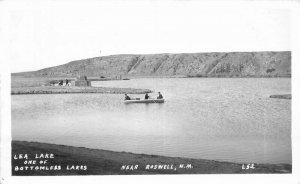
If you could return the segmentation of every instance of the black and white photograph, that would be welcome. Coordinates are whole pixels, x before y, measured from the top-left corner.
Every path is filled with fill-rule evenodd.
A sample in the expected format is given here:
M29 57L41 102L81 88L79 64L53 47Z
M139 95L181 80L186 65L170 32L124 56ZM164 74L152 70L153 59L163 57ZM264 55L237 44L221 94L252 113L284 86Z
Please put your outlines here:
M168 1L82 1L19 1L6 5L4 30L8 33L6 53L9 61L9 123L2 119L1 124L10 124L1 141L9 143L10 165L5 170L13 178L46 176L149 175L174 175L239 174L281 174L281 176L291 176L294 172L294 158L293 135L292 104L294 97L292 90L292 80L294 76L294 58L292 26L292 9L289 1L282 6L269 2L236 1L229 3L205 3L201 1L172 0ZM0 183L6 183L4 178Z

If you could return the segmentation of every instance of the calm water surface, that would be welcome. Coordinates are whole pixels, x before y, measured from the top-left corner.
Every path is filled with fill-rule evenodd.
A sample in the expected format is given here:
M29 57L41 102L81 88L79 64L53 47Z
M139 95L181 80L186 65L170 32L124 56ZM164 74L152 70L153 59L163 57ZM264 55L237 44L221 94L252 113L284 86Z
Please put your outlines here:
M123 95L113 94L74 94L12 95L12 132L14 140L22 140L43 142L104 149L116 151L127 151L137 153L156 154L163 155L231 161L243 163L247 162L264 163L291 163L291 100L271 99L268 95L291 93L291 80L287 78L227 78L183 78L177 79L169 78L161 79L135 79L127 81L113 81L95 82L91 85L98 86L144 88L161 91L166 100L165 104L123 104ZM157 92L149 95L156 98ZM143 95L129 95L136 97L143 97Z

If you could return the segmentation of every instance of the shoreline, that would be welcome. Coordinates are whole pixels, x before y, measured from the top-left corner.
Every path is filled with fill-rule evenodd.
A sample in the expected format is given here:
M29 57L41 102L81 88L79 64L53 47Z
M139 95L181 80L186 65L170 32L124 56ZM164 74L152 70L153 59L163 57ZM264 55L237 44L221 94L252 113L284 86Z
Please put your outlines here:
M42 86L40 87L25 87L11 88L11 95L16 95L37 94L53 94L82 93L90 93L111 94L140 94L151 93L152 91L148 89L140 89L128 88L98 87L76 87L72 86L64 87L66 86L61 87L55 86Z
M133 79L144 78L292 78L292 76L290 75L194 75L190 74L183 75L177 74L179 75L122 75L123 79L120 79L112 78L112 76L108 76L104 78L100 78L97 76L87 76L89 80L94 81L103 81L118 80L122 80L125 78ZM68 75L64 76L65 75L59 76L50 76L46 77L42 76L28 76L20 75L13 73L11 73L11 77L14 78L19 78L30 79L34 78L47 79L53 79L54 81L67 78L71 80L75 80L76 76L70 75L72 76Z
M292 165L288 164L255 164L255 169L242 169L242 164L238 163L218 161L202 159L196 159L155 155L128 153L130 152L120 152L97 149L93 149L81 147L34 142L20 141L12 141L12 175L15 176L38 175L42 176L51 175L117 175L170 174L244 174L275 173L292 173ZM35 154L39 155L44 153L53 154L53 158L47 158L48 162L45 166L60 166L62 170L51 170L47 171L43 170L31 170L15 171L15 167L30 166L32 165L24 165L24 159L14 159L14 156L20 154L28 154L28 160L32 160ZM78 169L68 170L73 165L80 166ZM156 166L163 166L159 169L154 169L156 164ZM182 163L184 167L180 167ZM36 159L39 161L42 159ZM153 166L151 170L151 165Z
M270 95L270 98L274 98L283 99L292 99L292 95L290 94L283 94L279 95Z
M37 94L55 94L78 93L89 93L112 94L142 94L154 92L152 90L148 89L122 88L114 87L96 87L90 86L86 87L72 86L51 86L51 82L61 80L61 77L35 77L13 76L12 74L11 87L11 95ZM130 77L126 80L134 79L145 78L221 78L219 77L189 77L181 75L174 76L127 76ZM104 81L102 82L108 81L115 80L117 79L111 79L107 78L101 79L97 79L94 77L89 77L91 81ZM291 96L281 95L271 95L270 98L274 98L291 99ZM223 78L247 78L245 77L220 77ZM247 77L250 78L255 78L253 77ZM270 78L269 76L265 78ZM69 80L74 80L73 78L71 79Z

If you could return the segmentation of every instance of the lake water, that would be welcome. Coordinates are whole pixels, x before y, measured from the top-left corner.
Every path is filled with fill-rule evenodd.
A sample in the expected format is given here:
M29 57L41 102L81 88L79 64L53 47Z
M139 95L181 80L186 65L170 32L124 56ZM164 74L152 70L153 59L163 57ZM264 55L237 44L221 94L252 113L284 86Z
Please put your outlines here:
M21 140L34 141L119 151L181 157L199 158L246 163L291 163L292 159L291 152L291 100L268 98L273 94L284 94L291 93L291 79L287 78L158 78L134 79L126 81L111 81L93 82L92 86L126 87L151 89L162 93L166 101L162 104L123 104L123 94L61 94L29 95L12 95L12 134L14 140ZM158 93L151 93L150 97L156 97ZM130 96L143 98L143 95L130 95Z

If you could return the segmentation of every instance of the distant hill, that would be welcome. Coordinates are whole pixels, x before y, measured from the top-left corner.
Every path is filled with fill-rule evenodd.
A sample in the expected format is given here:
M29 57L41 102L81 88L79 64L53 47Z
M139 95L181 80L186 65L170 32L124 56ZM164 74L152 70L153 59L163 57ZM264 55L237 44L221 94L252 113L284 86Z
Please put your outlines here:
M44 77L71 76L85 75L90 76L99 77L101 76L110 77L122 75L123 76L174 76L203 77L291 77L291 51L283 51L281 52L229 52L193 53L171 54L158 54L136 55L117 55L98 57L74 61L61 65L31 72L16 73L12 75L30 76L35 77L39 76Z

